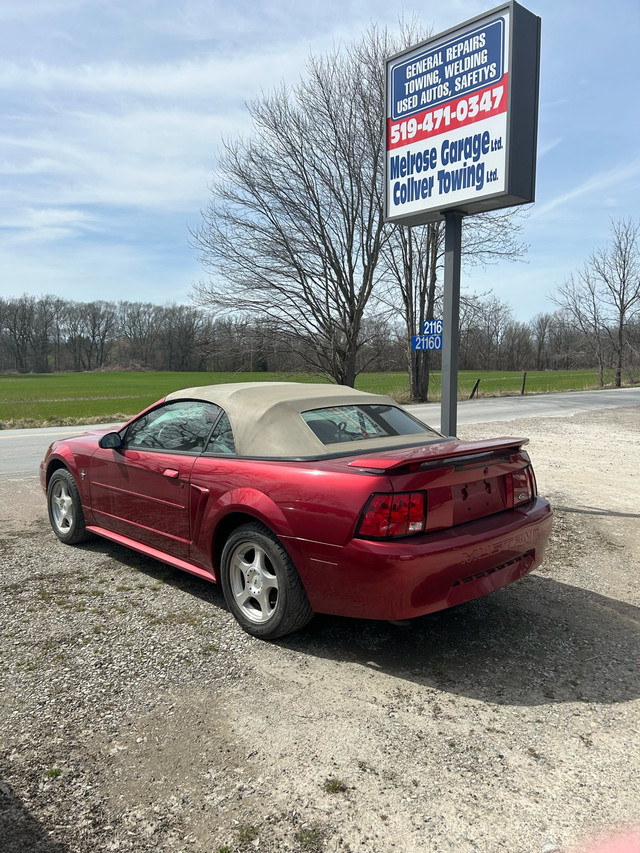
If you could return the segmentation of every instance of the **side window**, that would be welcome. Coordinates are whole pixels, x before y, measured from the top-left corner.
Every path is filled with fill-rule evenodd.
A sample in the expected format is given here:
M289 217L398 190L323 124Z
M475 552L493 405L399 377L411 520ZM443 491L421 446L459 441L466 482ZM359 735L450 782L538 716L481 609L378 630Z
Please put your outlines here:
M138 448L199 453L204 449L205 443L221 411L220 407L210 403L194 400L171 403L153 410L140 418L129 426L124 437L124 446L131 448Z
M223 412L210 438L206 448L207 452L218 454L229 454L231 455L236 453L235 444L230 422L227 414Z

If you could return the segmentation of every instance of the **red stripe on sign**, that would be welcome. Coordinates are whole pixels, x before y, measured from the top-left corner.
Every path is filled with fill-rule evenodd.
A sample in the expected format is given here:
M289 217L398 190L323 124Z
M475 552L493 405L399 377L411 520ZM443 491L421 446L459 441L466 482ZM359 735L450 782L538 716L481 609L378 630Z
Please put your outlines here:
M437 107L416 114L408 118L395 122L390 118L387 122L387 150L400 147L478 122L507 111L508 74L504 74L500 81L472 94L449 101Z

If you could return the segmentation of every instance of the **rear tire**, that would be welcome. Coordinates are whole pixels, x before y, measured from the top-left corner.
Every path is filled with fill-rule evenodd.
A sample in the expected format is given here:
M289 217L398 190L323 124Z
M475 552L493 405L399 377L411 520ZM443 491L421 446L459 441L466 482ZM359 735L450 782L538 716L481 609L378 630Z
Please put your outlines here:
M47 503L50 523L55 534L64 544L75 544L87 540L91 535L86 529L81 500L74 478L67 469L58 469L51 477L47 490Z
M243 629L252 636L267 640L275 639L298 630L305 626L314 615L302 582L290 557L280 542L268 528L257 522L243 525L235 530L226 541L221 558L221 584L228 607Z

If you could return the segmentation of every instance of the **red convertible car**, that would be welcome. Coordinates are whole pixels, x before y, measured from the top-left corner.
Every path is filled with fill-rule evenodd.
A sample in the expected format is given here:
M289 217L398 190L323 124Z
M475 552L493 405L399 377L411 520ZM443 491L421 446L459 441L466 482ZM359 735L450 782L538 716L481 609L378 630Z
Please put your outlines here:
M114 432L96 431L52 443L41 465L41 483L46 492L51 526L62 543L75 544L94 533L208 580L220 582L230 610L246 632L268 640L304 627L315 612L383 620L405 620L465 602L500 588L530 572L542 561L553 518L549 503L537 495L535 477L521 437L472 442L446 438L410 415L390 398L332 385L269 382L205 386L172 393Z

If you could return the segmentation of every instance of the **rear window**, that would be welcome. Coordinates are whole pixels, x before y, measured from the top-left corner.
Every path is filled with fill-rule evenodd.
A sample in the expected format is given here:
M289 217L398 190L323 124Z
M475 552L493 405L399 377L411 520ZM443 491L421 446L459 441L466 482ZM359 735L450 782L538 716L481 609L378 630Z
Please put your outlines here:
M384 404L362 404L331 407L310 410L301 413L302 418L323 444L327 445L351 441L361 441L403 435L439 435L435 431L415 419L402 409Z

